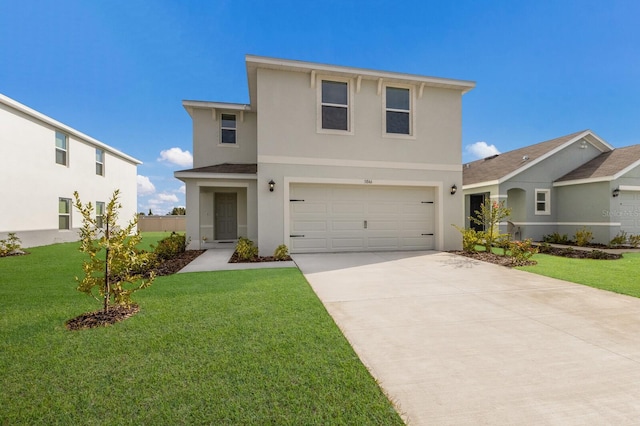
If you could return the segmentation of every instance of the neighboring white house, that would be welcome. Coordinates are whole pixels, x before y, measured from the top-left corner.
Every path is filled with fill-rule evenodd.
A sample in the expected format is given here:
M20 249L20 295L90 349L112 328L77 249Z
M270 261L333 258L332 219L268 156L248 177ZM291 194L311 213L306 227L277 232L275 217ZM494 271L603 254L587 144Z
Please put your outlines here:
M175 172L175 176L186 183L187 234L191 248L203 247L203 241L230 241L245 236L257 242L263 255L270 255L279 244L286 244L292 253L389 250L460 249L460 233L450 225L464 226L463 195L455 190L462 185L461 138L462 95L476 86L473 82L247 55L246 60L250 104L197 101L182 101L193 122L194 169Z
M122 207L119 219L123 225L135 216L137 203L137 166L140 161L1 94L0 95L0 201L0 239L6 238L8 233L15 232L22 242L22 247L29 247L78 240L78 230L81 225L81 216L72 206L73 192L78 191L83 202L91 202L98 210L98 216L115 189L120 189Z
M507 206L512 209L510 220L512 226L503 225L503 230L509 231L514 238L542 240L545 235L555 233L565 234L572 239L577 230L585 227L593 232L594 242L606 244L620 232L640 235L640 144L616 149L589 129L465 164L463 173L466 217L472 216L486 198L497 201L505 201ZM484 228L468 220L466 225L479 230Z

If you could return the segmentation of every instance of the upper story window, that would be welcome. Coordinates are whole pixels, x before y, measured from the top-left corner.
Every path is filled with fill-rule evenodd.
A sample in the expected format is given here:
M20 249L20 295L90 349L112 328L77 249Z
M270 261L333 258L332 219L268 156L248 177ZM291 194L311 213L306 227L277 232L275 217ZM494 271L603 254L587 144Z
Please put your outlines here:
M104 160L105 154L104 150L100 149L96 149L96 175L104 176Z
M391 87L389 86L385 88L385 131L387 134L408 135L412 135L411 93L411 90L407 88Z
M350 131L349 119L350 115L349 106L349 86L347 82L322 80L321 85L321 129Z
M535 189L535 215L550 215L550 189Z
M70 229L71 221L71 199L65 198L59 198L59 230L66 230Z
M236 115L232 114L221 114L221 140L220 138L222 144L236 144L237 138L237 124Z
M96 226L99 228L104 228L104 221L105 203L103 202L97 201L96 204Z
M60 132L56 131L55 133L56 155L56 163L61 165L68 166L68 136Z

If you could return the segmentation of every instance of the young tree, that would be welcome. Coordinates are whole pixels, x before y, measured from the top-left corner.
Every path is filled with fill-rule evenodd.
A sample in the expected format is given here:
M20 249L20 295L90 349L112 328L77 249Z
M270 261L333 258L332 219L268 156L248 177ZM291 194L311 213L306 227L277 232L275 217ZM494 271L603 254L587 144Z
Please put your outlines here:
M106 207L103 217L103 228L99 228L91 201L83 206L78 193L74 191L75 205L83 217L83 223L80 233L80 251L89 254L89 260L83 261L84 279L75 278L79 284L77 289L99 300L98 294L102 299L104 312L108 312L110 303L126 307L133 305L131 294L136 291L150 286L154 279L154 274L145 274L151 264L155 261L152 253L142 252L135 247L142 240L139 231L135 230L137 223L137 214L123 229L117 225L118 211L122 206L118 200L120 191L116 189Z
M485 249L487 252L491 252L491 248L496 241L502 236L499 232L498 225L500 222L510 216L512 209L504 206L504 201L499 202L491 201L487 198L480 207L480 210L475 210L475 216L470 216L469 219L475 223L484 226L483 236L485 241Z

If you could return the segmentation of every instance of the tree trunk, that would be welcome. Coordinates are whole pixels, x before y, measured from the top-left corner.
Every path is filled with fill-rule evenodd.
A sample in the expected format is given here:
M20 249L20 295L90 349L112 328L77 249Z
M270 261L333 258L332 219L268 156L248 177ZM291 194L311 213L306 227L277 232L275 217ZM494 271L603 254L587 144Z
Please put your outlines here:
M106 248L105 261L105 275L104 280L105 278L104 299L104 312L108 314L108 309L110 294L110 283L109 277L110 273L109 266L109 242L110 238L109 229L109 219L108 215L104 215L106 216L106 225L105 236L107 244Z

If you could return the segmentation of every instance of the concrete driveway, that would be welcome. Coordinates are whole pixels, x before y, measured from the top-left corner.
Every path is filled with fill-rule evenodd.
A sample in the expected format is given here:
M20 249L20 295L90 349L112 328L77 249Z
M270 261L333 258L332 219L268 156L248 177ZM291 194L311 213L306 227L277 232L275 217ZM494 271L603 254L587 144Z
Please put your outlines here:
M640 424L640 300L440 252L394 253L316 254L293 255L295 261L361 359L410 425L507 425L613 425Z

